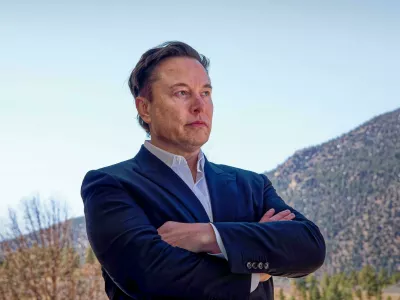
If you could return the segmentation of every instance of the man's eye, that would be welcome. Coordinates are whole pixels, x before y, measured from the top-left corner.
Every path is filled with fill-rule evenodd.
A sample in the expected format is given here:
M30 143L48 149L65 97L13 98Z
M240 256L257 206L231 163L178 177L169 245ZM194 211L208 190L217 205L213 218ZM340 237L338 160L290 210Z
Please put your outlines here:
M203 94L203 96L210 96L211 95L210 91L205 91L201 94Z
M185 96L189 93L186 91L179 91L175 94L178 96Z

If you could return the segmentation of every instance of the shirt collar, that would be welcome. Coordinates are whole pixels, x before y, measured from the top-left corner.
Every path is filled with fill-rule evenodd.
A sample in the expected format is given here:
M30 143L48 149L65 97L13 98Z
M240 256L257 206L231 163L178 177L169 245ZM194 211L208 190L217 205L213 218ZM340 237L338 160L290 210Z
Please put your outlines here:
M173 153L168 152L155 146L148 140L146 140L144 144L145 148L172 169L175 166L187 165L186 159L182 156L173 154ZM204 171L204 167L205 161L203 152L200 150L198 157L197 168L197 172L202 172Z

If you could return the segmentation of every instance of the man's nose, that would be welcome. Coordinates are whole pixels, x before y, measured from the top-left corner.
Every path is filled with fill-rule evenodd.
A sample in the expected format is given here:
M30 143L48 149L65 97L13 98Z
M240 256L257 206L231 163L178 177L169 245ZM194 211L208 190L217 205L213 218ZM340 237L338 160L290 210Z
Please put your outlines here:
M205 104L205 100L200 96L202 95L194 95L193 100L191 101L193 101L191 109L192 113L199 113L204 111Z

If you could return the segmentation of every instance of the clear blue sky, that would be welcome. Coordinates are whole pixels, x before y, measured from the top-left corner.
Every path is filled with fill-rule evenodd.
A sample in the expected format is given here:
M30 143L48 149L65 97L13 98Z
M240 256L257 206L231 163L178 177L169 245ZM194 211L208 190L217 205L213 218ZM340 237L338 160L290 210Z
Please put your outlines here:
M400 5L398 1L111 1L39 1L8 1L1 4L0 19L0 183L1 189L0 216L5 216L9 205L16 207L20 199L38 192L45 198L51 195L69 202L73 215L83 215L83 208L79 190L84 175L87 171L134 157L146 137L135 121L136 111L125 80L141 54L149 48L168 40L180 40L190 44L211 59L210 73L214 89L215 111L213 133L204 150L210 160L260 172L274 168L299 149L326 141L350 130L372 117L400 106Z

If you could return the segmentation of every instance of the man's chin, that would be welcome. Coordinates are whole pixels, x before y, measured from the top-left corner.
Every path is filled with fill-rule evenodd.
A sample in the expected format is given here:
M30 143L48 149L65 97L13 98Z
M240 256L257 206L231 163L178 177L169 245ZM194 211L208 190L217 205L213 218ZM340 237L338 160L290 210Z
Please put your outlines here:
M208 140L209 138L208 134L207 136L203 136L199 137L200 136L190 138L187 140L185 144L189 147L193 149L201 148Z

